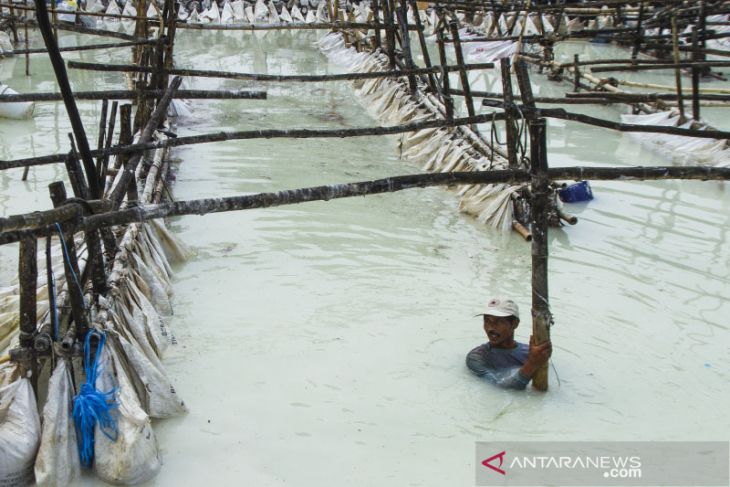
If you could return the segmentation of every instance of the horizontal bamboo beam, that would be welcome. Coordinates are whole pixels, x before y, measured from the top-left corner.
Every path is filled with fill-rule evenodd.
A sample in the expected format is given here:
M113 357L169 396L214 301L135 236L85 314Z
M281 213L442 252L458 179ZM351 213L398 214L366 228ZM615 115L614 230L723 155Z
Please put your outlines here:
M668 64L670 63L660 63L641 65L635 65L627 64L608 66L600 66L591 68L592 73L619 71L635 71L656 70L681 68L683 69L697 67L697 68L708 67L726 67L730 66L730 61L704 61L702 62L684 62Z
M159 41L155 39L150 40L134 41L130 41L115 43L94 44L85 46L78 46L60 47L59 52L70 52L118 48L131 47L141 45L152 45L158 43ZM12 55L37 54L47 54L47 50L44 46L43 48L19 49L12 50Z
M87 216L78 222L75 230L91 230L103 227L139 222L166 217L215 213L273 207L315 201L325 201L342 198L395 192L408 189L441 186L506 183L510 184L527 183L530 179L530 173L520 170L496 170L492 171L432 173L397 176L375 180L312 187L249 195L181 201L127 208L123 210ZM730 168L721 168L702 166L666 166L662 167L559 167L548 169L548 177L552 180L658 180L671 179L694 180L730 180ZM16 215L0 219L0 244L13 242L25 232L44 231L45 226L61 221L61 208L33 213L25 226L19 223L31 215ZM67 206L79 206L78 212L83 211L77 203Z
M565 94L568 100L575 98L584 100L591 99L613 102L630 103L652 102L661 101L675 101L679 98L676 93L629 93L587 92L573 93L569 92ZM730 95L726 94L701 94L697 95L700 100L723 101L730 101Z
M290 23L254 24L237 24L191 23L177 22L176 29L211 30L229 30L252 31L285 30L331 30L354 29L360 29L364 30L375 29L376 25L374 22L324 22L304 23L300 22ZM418 26L414 24L408 24L408 31L414 31L418 30Z
M217 90L178 90L173 98L180 99L254 99L261 100L267 98L267 93L263 91ZM138 92L129 90L107 90L105 91L84 91L74 92L74 98L78 100L102 100L107 99L116 100L136 99ZM0 103L58 101L62 100L60 93L24 93L9 95L0 95ZM151 99L156 99L164 95L164 90L146 90L141 93L142 98Z
M410 70L396 70L356 73L351 73L316 75L275 75L221 71L184 69L165 69L165 73L171 75L215 78L275 82L322 82L400 77L440 72L442 68L437 66L429 68L421 68ZM91 63L75 61L67 62L69 68L109 72L126 72L149 73L158 72L158 68L133 65L124 65ZM494 67L494 63L481 63L477 64L471 64L447 66L446 71L451 72L469 70L477 70L490 69Z
M114 147L108 149L91 151L94 157L127 153L135 153L147 150L196 144L238 140L281 138L338 138L400 134L428 128L449 127L486 123L505 120L505 113L491 113L478 115L474 117L456 118L452 120L434 120L383 127L369 127L342 129L277 129L221 132L174 138L148 143ZM730 132L711 130L699 130L660 126L649 126L630 124L623 124L578 114L569 113L561 109L532 109L522 108L522 113L534 113L538 116L565 119L626 132L663 133L702 138L713 138L717 139L730 138ZM5 161L0 161L0 170L57 163L65 160L66 154L53 154L51 155ZM484 100L484 105L494 105L488 100Z

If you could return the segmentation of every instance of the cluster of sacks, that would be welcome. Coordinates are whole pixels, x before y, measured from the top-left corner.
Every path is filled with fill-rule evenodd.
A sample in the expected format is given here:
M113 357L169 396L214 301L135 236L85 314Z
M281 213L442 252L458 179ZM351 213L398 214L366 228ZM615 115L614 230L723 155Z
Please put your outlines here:
M401 157L421 165L423 170L431 172L476 171L507 168L507 160L492 150L470 129L463 127L445 127L424 129L404 134L400 138ZM358 100L371 116L385 125L391 125L430 120L442 120L443 106L437 98L420 90L412 97L404 81L387 78L353 81ZM484 185L467 185L460 187L458 193L460 197L459 210L475 217L482 222L505 231L511 229L513 214L512 197L520 187L503 184L488 184ZM372 53L358 52L353 47L347 47L341 33L329 33L319 41L320 50L334 63L347 68L350 72L374 72L387 70L387 59L381 52ZM491 160L476 149L477 145L491 154Z
M325 22L329 20L326 0L290 0L289 2L271 1L224 0L219 2L218 0L193 1L181 2L178 19L192 23L220 23L224 24L239 23L284 23L300 22L304 23ZM90 0L82 7L83 11L116 15L122 15L137 16L136 2L113 0ZM163 6L151 1L145 15L150 18L158 18ZM76 7L72 0L65 2L67 8L72 9ZM350 7L357 9L357 4Z
M156 475L162 463L155 435L151 425L151 418L167 418L186 412L186 407L164 371L161 358L167 347L175 341L167 326L171 312L171 262L185 260L187 253L160 222L148 224L132 224L127 229L112 276L110 293L91 309L92 326L106 333L106 343L99 358L99 372L95 387L100 392L113 391L118 406L111 410L118 432L114 441L102 433L97 425L94 437L94 470L98 477L110 483L131 485L146 481ZM37 400L28 378L20 376L17 365L9 362L0 366L0 485L11 486L29 485L34 480L42 486L66 486L80 475L80 466L77 434L71 414L75 393L74 384L80 384L81 361L58 354L48 385L47 398L39 417ZM39 290L40 298L46 298L47 291ZM47 299L39 305L47 307Z

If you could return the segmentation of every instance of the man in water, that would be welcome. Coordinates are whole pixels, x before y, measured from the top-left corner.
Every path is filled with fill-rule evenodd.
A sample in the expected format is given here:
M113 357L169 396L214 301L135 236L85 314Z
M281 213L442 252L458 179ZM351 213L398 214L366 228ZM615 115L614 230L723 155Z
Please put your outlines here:
M488 338L488 342L471 350L466 358L466 365L475 374L486 379L500 387L512 389L525 389L537 369L546 364L551 355L552 350L550 340L537 345L531 335L529 345L516 342L514 338L514 331L519 324L519 308L513 300L501 298L495 298L488 302L486 311L482 313L484 330Z

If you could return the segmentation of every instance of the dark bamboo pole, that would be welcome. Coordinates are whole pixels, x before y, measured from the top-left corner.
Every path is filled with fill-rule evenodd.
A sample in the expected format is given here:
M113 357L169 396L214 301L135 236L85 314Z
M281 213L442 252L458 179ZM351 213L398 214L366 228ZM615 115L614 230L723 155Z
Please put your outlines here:
M513 113L513 108L514 101L511 76L511 64L509 58L503 58L500 60L501 66L501 74L503 95L503 99L505 110L505 128L507 148L508 160L509 167L513 169L517 169L517 157L516 153L517 143L517 131L515 125Z
M114 134L117 110L118 108L118 102L113 101L108 126L104 148L108 150L112 144ZM104 186L108 170L109 154L104 154L99 156L101 160L99 171L99 183L101 188L104 188Z
M682 122L687 119L685 118L684 101L682 88L681 73L679 66L680 62L678 47L678 40L677 36L678 32L677 27L677 21L676 16L673 16L671 22L672 30L673 57L675 65L675 79L677 92L678 106L680 114L680 119Z
M379 9L380 0L374 0L370 3L372 3L373 18L374 28L374 49L378 49L382 46L380 20L379 15L380 7Z
M31 348L33 344L33 338L36 331L37 319L37 305L36 301L37 289L37 240L35 236L28 234L20 241L19 252L19 265L18 272L20 288L19 343L22 348Z
M531 189L532 195L531 204L532 266L532 334L535 344L540 344L550 340L550 328L552 320L548 299L548 216L549 182L547 156L546 131L546 119L536 119L529 122L531 150ZM548 367L546 363L536 371L532 379L533 388L543 391L548 391Z
M700 67L692 66L692 104L693 118L696 122L700 120L700 86L699 88L700 80ZM697 63L700 59L698 40L697 27L693 25L692 30L692 45L693 49L692 54L692 61Z
M44 39L64 101L86 173L86 178L92 199L98 199L100 195L98 180L85 131L73 95L62 58L56 40L53 35L44 0L34 0L36 7L36 15L40 31Z
M99 126L97 148L98 152L99 151L104 148L106 125L107 121L108 107L108 100L103 98ZM101 175L101 163L103 156L99 155L101 156L97 156L96 167L96 174L99 175L99 180L101 180L100 173Z
M400 5L396 7L396 11L399 27L401 30L401 48L406 67L409 71L413 71L415 68L410 43L410 37L407 28L406 12L407 6L406 0L401 0ZM408 74L408 81L411 94L415 94L417 90L416 77L412 74Z
M469 184L523 183L531 181L531 174L523 170L496 170L488 171L432 173L398 176L377 180L304 188L268 193L165 203L129 208L116 212L105 206L103 212L84 217L77 226L78 231L174 216L193 215L261 208L315 201L395 192L407 189L437 186L451 186ZM687 166L640 167L561 167L548 169L547 176L552 180L615 180L623 182L627 181L676 179L709 181L714 180L730 181L730 167ZM64 207L20 215L0 217L0 245L19 241L26 230L43 235L47 226L56 222L78 221L84 211L79 203L70 203Z
M579 58L579 54L574 54L574 61L573 65L574 69L574 92L579 92L581 83L580 82L581 77L579 65L580 61Z
M634 43L632 52L631 57L633 59L637 59L641 48L643 31L642 28L644 12L644 2L640 3L637 23L636 27Z
M131 41L116 43L92 44L93 45L75 46L59 47L59 52L76 52L92 50L96 50L116 48L130 47L143 44L149 44L155 41L150 40L143 40L141 41ZM36 48L30 49L27 45L25 49L16 49L11 52L16 55L45 54L48 52L46 48ZM29 23L25 22L26 29Z
M274 75L251 73L186 69L164 69L165 73L171 75L205 77L272 82L321 82L400 77L438 72L441 68L431 67L432 68L397 69L375 72L333 74L321 75ZM68 61L69 68L108 72L153 73L157 68L146 66L104 64ZM475 63L469 64L448 66L447 71L463 71L489 69L494 68L494 63Z
M266 99L267 93L263 91L217 90L178 90L175 95L176 99L252 99L261 100ZM105 90L101 91L81 91L73 93L76 100L102 100L106 99L125 100L134 100L138 92L131 90ZM27 102L25 101L42 102L63 101L62 94L53 92L44 92L42 93L32 93L6 94L0 95L0 103ZM158 98L164 94L164 89L160 90L147 90L141 94L145 99Z
M413 12L417 28L417 33L422 56L424 60L424 64L426 68L431 68L432 64L424 34L423 27L419 13L418 4L416 0L407 0ZM437 93L437 87L435 77L433 73L429 73L428 76L429 85L433 93Z
M475 110L472 96L471 95L470 85L467 73L464 69L459 71L462 87L465 94L465 98L468 116L473 118L475 115ZM449 24L451 34L453 41L457 64L464 65L464 60L462 47L460 41L458 29L458 22L454 19ZM472 126L475 131L477 126Z
M393 14L390 8L389 1L387 0L382 0L384 19L386 34L386 47L390 70L394 70L396 67L395 42L395 30L393 18Z
M64 236L59 235L62 244L64 255L64 270L72 313L73 318L76 325L77 337L82 339L88 330L88 317L86 313L86 307L83 295L83 285L77 259L76 247L73 235L73 228L69 225L59 224ZM54 207L58 210L67 210L63 207L66 200L66 191L63 182L54 182L49 185L49 190ZM77 212L81 211L77 204L68 206ZM57 231L56 227L53 231Z
M29 46L29 36L28 23L24 23L24 42L26 51L25 58L25 75L30 77L30 60L28 52Z
M441 80L442 94L446 115L446 119L450 121L454 119L454 112L453 99L450 94L450 88L449 71L447 70L448 62L445 49L443 30L443 27L437 31L437 42L441 66Z

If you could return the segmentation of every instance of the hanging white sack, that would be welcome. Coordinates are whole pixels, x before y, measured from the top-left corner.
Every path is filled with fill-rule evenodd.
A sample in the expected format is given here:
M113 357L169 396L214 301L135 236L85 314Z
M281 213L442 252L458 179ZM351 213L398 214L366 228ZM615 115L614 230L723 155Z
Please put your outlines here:
M6 103L4 102L0 104L0 118L16 119L18 120L31 118L34 108L34 102L14 102ZM18 92L1 83L0 84L0 95L7 95L18 94Z
M244 5L243 0L236 0L231 3L232 10L233 14L233 19L238 22L242 22L245 20Z
M254 22L266 22L269 15L269 11L265 4L264 4L263 0L257 0L255 4L254 13Z
M220 17L220 22L224 24L228 24L233 22L234 16L233 9L229 0L225 0Z
M143 410L128 375L125 364L121 361L113 340L109 340L103 349L99 360L100 372L96 382L97 389L103 391L116 390L118 406L111 414L116 422L117 433L116 440L112 440L102 433L97 425L95 436L95 454L94 469L99 478L112 484L132 485L144 482L154 477L160 470L162 463L156 439L149 416Z
M284 5L279 16L281 21L288 23L294 22L288 10L287 9L286 5Z
M35 463L35 474L37 485L41 487L63 487L69 484L80 475L80 466L75 428L72 415L74 392L70 365L67 359L60 359L54 370L49 382L48 391L48 398L43 410L43 427L40 446Z
M37 409L36 399L29 380L25 378L16 379L15 364L1 367L0 381L0 484L4 487L19 487L33 484L34 478L33 465L40 441L40 420Z

